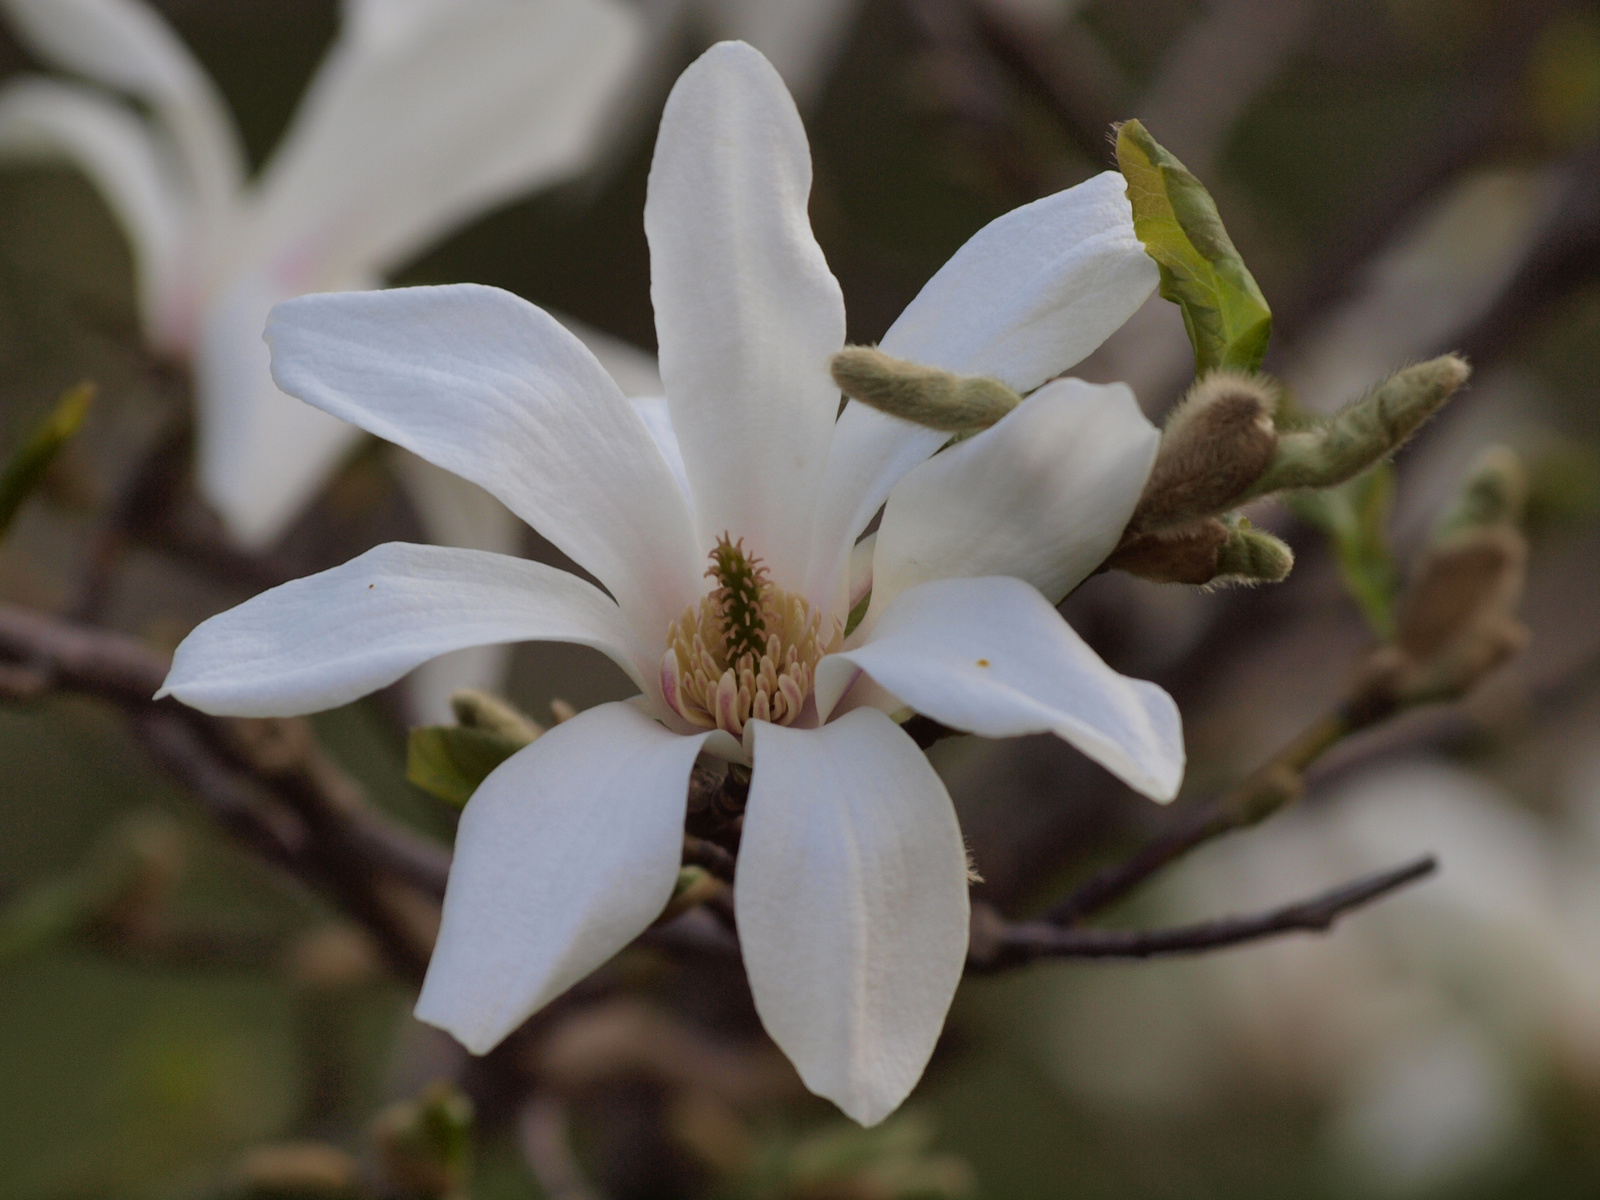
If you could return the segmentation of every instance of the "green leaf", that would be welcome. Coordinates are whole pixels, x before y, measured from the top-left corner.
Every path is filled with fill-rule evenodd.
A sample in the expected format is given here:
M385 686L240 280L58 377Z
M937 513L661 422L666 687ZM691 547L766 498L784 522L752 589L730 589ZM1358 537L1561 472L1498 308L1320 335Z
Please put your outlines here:
M92 383L83 383L63 393L52 410L31 432L23 444L0 468L0 537L4 536L21 506L41 481L46 471L64 445L80 428L96 390Z
M1210 194L1177 159L1159 145L1137 119L1119 126L1116 143L1118 165L1127 182L1127 195L1132 205L1135 233L1159 267L1161 296L1179 306L1195 353L1196 376L1219 367L1251 372L1260 367L1271 333L1271 310L1227 234Z
M1386 461L1339 486L1325 490L1290 494L1287 502L1296 515L1326 533L1332 541L1344 585L1374 632L1383 640L1391 640L1394 633L1394 602L1400 582L1388 540L1387 526L1393 502L1394 470Z
M529 742L496 731L462 726L427 726L413 728L409 734L407 752L407 778L413 784L455 807L462 807L488 774Z

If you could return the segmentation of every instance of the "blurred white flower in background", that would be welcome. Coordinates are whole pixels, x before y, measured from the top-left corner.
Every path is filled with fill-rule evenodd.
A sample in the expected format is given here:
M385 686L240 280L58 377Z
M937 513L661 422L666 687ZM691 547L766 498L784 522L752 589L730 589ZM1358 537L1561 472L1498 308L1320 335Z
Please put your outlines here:
M1593 919L1600 906L1600 846L1559 832L1470 771L1421 759L1380 768L1260 828L1202 850L1159 889L1157 904L1168 921L1268 908L1423 851L1437 854L1441 871L1417 888L1346 918L1326 937L1292 937L1190 962L1172 962L1119 975L1064 980L1051 1063L1068 1091L1131 1107L1179 1107L1228 1092L1273 1092L1320 1104L1329 1158L1364 1194L1431 1195L1516 1165L1540 1122L1535 1107L1551 1084L1600 1095L1600 945Z
M1052 608L1113 549L1146 481L1160 439L1126 387L1059 378L1141 305L1157 274L1135 235L1121 177L1110 172L1011 212L983 229L934 276L882 340L885 352L955 371L994 376L1028 397L998 424L937 455L947 436L839 399L827 365L845 340L844 300L809 226L810 153L798 113L774 68L746 44L721 43L688 69L673 90L660 125L645 211L665 401L631 404L586 347L547 314L509 293L471 285L304 297L276 308L268 332L275 376L294 394L481 484L595 577L610 594L544 564L474 551L387 544L333 570L285 585L201 624L179 648L166 691L208 712L281 716L340 706L447 650L512 640L563 640L602 650L644 694L577 714L510 758L480 785L461 817L442 927L417 1012L481 1053L640 934L666 905L679 871L688 774L701 748L754 764L734 888L739 937L758 1013L808 1085L865 1124L892 1112L921 1075L964 967L968 936L966 854L949 795L920 750L887 714L908 706L952 727L994 737L1053 731L1153 798L1174 796L1184 767L1178 711L1162 690L1111 672ZM846 638L846 617L871 590L860 626ZM856 541L881 508L876 539Z
M302 293L373 288L392 270L479 214L521 193L574 176L589 165L611 134L613 105L629 87L643 50L641 18L620 0L345 0L342 27L280 142L256 179L247 179L243 150L219 92L162 16L139 0L2 0L15 30L37 55L102 86L27 76L0 92L0 156L67 158L97 184L132 245L142 323L152 350L191 364L196 398L199 487L239 544L256 549L273 541L302 513L356 439L359 431L281 393L271 379L263 331L272 305ZM397 466L430 541L507 552L517 549L521 528L496 500L408 455ZM412 705L422 719L444 719L454 687L492 685L502 674L509 654L493 646L430 663L412 682ZM649 357L601 334L591 342L621 378L654 375Z
M307 292L366 288L464 222L513 196L578 173L595 154L612 103L641 53L640 22L619 0L345 0L342 30L309 86L290 127L256 179L247 179L242 147L216 87L158 13L138 0L3 0L19 37L40 57L101 86L26 76L0 92L0 155L64 157L82 169L101 190L133 246L142 322L152 349L192 363L196 388L200 487L242 545L255 548L273 540L299 514L358 434L356 430L280 393L271 380L262 332L273 304Z

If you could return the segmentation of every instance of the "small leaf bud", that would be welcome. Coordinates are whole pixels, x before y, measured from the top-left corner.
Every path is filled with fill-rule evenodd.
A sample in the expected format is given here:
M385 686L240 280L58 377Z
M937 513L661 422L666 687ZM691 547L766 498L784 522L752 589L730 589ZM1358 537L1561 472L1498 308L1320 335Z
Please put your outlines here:
M394 1103L374 1117L370 1130L385 1174L398 1193L430 1200L452 1200L465 1195L471 1167L474 1112L471 1100L451 1083L440 1080L414 1098Z
M539 724L519 711L505 700L477 689L463 688L453 692L450 697L450 705L459 724L464 727L483 730L526 745L537 739L545 731Z
M1467 380L1471 370L1460 357L1446 355L1396 372L1320 426L1281 435L1271 464L1241 500L1287 489L1328 487L1343 482L1403 445Z
M1279 399L1275 386L1261 376L1217 369L1198 379L1165 422L1159 453L1128 528L1140 533L1158 530L1226 512L1267 469L1277 448L1278 436L1272 417Z
M1472 467L1453 507L1441 522L1435 534L1435 543L1440 544L1469 531L1500 523L1514 523L1520 520L1527 498L1528 486L1525 472L1517 455L1506 446L1492 446L1482 452Z
M1229 538L1218 550L1215 577L1210 581L1213 585L1275 583L1284 580L1293 568L1294 556L1290 547L1268 532L1243 522L1229 530Z
M847 397L883 412L935 430L957 434L972 434L994 425L1022 401L1018 393L995 379L961 375L891 357L874 347L850 346L835 354L829 362L833 380Z

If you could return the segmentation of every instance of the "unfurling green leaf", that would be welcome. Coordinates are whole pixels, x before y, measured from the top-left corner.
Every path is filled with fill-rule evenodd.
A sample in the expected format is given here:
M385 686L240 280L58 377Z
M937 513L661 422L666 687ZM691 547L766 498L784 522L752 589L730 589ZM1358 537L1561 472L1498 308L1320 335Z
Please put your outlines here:
M1210 194L1180 162L1158 144L1138 120L1131 120L1117 128L1116 155L1132 206L1135 232L1160 269L1160 295L1179 306L1194 350L1197 376L1220 366L1252 373L1261 365L1271 333L1271 310L1227 234Z
M409 734L407 752L407 778L413 784L455 807L462 807L490 772L532 740L493 730L466 726L427 726L413 728Z
M80 428L95 393L94 384L83 383L63 393L47 416L35 426L23 443L0 468L0 537L4 536L21 506L39 484L48 468L64 445Z
M1299 517L1326 533L1333 543L1344 585L1374 632L1386 642L1394 633L1394 605L1399 579L1389 544L1387 527L1394 494L1394 471L1388 463L1380 463L1375 468L1337 487L1321 491L1297 493L1289 498L1290 507Z

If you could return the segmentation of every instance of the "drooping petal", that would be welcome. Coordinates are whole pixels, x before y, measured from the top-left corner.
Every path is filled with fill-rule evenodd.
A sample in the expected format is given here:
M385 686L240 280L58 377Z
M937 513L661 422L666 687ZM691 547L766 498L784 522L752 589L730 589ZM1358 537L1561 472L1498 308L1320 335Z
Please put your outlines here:
M392 470L409 498L430 543L514 555L521 548L525 532L524 525L497 500L476 485L397 447L391 458ZM459 688L496 689L502 685L514 649L508 643L467 647L422 663L406 680L412 714L423 724L451 722L450 697Z
M9 85L0 96L0 157L64 158L83 171L97 187L128 238L132 252L141 314L148 335L159 345L167 344L164 315L177 303L183 279L183 257L189 200L143 123L129 109L83 87L30 77Z
M804 128L780 77L759 53L743 43L722 43L709 50L681 76L665 107L650 175L645 213L662 376L689 477L702 550L726 531L765 560L779 586L799 587L810 550L811 518L838 404L838 392L828 375L827 360L844 342L843 298L811 231L807 210L812 168Z
M252 550L271 544L301 515L357 440L359 429L284 393L272 379L269 349L261 336L273 306L295 294L261 273L250 273L241 277L205 311L194 357L198 480L201 493L221 516L234 540ZM368 281L348 280L345 286L368 287Z
M1052 731L1149 797L1164 802L1176 796L1184 768L1181 722L1176 705L1160 687L1115 673L1076 634L1036 589L1012 577L939 580L903 592L885 611L863 645L822 659L816 671L817 704L825 720L860 670L902 702L948 726L988 737L1007 737Z
M233 202L244 175L244 154L219 91L158 11L137 0L3 0L5 9L25 42L45 59L145 101L169 130L194 190L203 237L214 252L226 234Z
M626 702L601 705L557 726L499 766L479 787L461 815L439 936L415 1011L418 1018L450 1032L475 1054L488 1052L532 1013L608 960L647 927L670 899L679 868L689 771L707 734L683 736L665 730Z
M744 822L735 886L736 921L756 1008L769 1034L795 1065L805 1083L863 1125L873 1125L896 1108L919 1079L936 1042L965 963L969 918L965 848L948 793L921 751L887 716L863 708L819 729L802 730L754 722L754 775Z
M611 105L637 61L642 42L641 20L631 6L612 0L458 0L448 3L362 5L319 72L256 189L255 238L247 259L287 278L301 291L327 290L326 276L353 271L383 271L398 265L453 228L503 200L578 172L598 150Z
M891 355L961 373L994 377L1025 394L1084 359L1141 306L1156 285L1159 273L1135 235L1121 175L1108 171L1076 186L1011 211L982 228L930 280L882 339L881 348ZM902 474L937 450L943 436L851 401L840 418L829 458L816 534L819 558L829 546L847 545L864 528Z
M547 314L510 293L476 284L302 297L275 308L267 333L275 378L285 390L484 487L610 589L643 642L659 644L669 624L700 591L702 565L684 498L640 417L582 343Z
M561 641L594 647L607 655L644 687L656 674L656 662L639 650L614 603L593 586L564 571L539 563L475 550L390 543L375 548L338 567L276 587L202 623L180 645L162 692L209 713L243 716L293 716L338 706L385 686L434 656L469 646L529 640Z
M1161 438L1124 384L1094 385L1070 378L1047 384L996 425L911 469L891 491L877 536L872 572L873 593L868 623L902 590L933 579L998 575L1018 576L1056 603L1100 565L1117 544L1148 477Z

